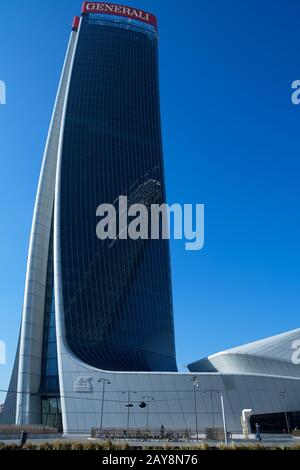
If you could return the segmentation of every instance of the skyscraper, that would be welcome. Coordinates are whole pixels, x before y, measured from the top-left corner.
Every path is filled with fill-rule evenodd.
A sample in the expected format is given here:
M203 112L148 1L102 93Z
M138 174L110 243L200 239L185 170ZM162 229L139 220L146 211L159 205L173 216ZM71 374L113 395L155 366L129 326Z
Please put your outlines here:
M152 14L128 7L96 2L84 2L81 18L75 17L46 147L35 206L30 245L19 351L17 408L21 414L39 415L40 401L49 397L58 398L60 394L57 352L58 333L70 352L85 363L103 370L122 371L176 371L169 251L168 240L129 240L118 239L113 242L99 240L96 235L96 210L100 203L115 204L120 195L126 195L130 203L159 204L165 202L158 77L158 47L156 19ZM58 317L64 327L59 332Z
M252 425L260 419L276 426L278 413L284 419L282 400L286 400L285 410L295 421L300 415L300 368L297 347L300 330L295 331L213 355L189 365L190 372L177 372L175 356L169 249L167 240L130 240L121 236L114 240L98 240L96 233L98 206L103 203L117 205L118 197L126 195L129 204L142 203L147 206L165 202L158 81L157 23L154 15L137 9L99 2L84 2L81 18L75 18L56 99L45 150L35 205L30 242L21 328L17 353L4 409L0 416L0 423L53 425L63 429L64 433L90 433L92 427L122 428L161 427L192 429L201 429L223 426L219 396L224 399L228 430L241 433L241 414L243 409L254 409Z
M164 203L165 199L158 84L157 33L154 18L149 14L126 8L126 16L116 17L106 11L123 13L124 6L85 3L79 28L69 85L61 141L61 153L58 164L55 216L56 234L56 263L60 270L57 285L65 322L65 334L68 345L74 354L85 362L102 369L139 371L162 370L176 370L175 358L168 241L164 240L120 240L110 243L97 240L95 212L100 203L114 203L120 195L127 195L129 203ZM135 12L143 21L131 19L131 12Z

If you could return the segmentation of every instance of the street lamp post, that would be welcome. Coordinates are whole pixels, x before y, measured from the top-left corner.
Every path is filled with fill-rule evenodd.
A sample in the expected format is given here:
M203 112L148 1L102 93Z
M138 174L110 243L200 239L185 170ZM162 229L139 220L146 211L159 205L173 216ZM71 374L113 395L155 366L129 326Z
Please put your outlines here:
M215 427L214 422L214 414L213 397L213 392L217 391L216 390L210 389L208 390L203 390L203 394L204 393L206 394L208 391L210 395L211 408L212 420L212 429L216 428Z
M213 430L215 428L214 423L214 413L213 398L213 390L210 390L211 407L212 417L212 426Z
M22 408L22 404L19 404L18 418L17 423L19 425L21 424Z
M211 404L212 420L213 430L215 426L214 420L214 416L213 399L213 393L219 394L220 396L221 405L222 417L224 433L225 444L227 447L228 443L228 437L226 420L224 404L224 400L223 395L220 391L221 390L212 389L208 389L210 390L203 390L203 393L209 392L210 394Z
M150 402L155 400L154 397L150 396L143 396L143 399L146 400L147 407L146 410L146 428L148 431L149 425L149 406Z
M104 384L103 385L102 392L102 397L101 412L101 416L100 427L101 431L103 427L103 420L104 404L105 388L106 384L108 385L112 383L107 379L105 378L101 378L96 382Z
M225 445L228 446L228 440L227 429L225 413L224 404L224 399L222 393L220 395L221 400L222 416L223 420L224 434Z
M196 436L196 440L198 443L198 425L197 408L196 390L199 386L199 383L196 375L195 377L192 377L193 390L194 398L194 404L195 420Z
M129 429L130 419L130 408L132 408L134 406L132 402L131 401L131 393L137 394L136 393L138 392L134 391L130 391L126 392L123 392L123 394L128 394L128 402L126 406L127 406L127 430Z
M286 423L287 427L287 431L289 435L290 433L290 428L287 414L285 404L285 392L280 392L280 395L282 400L283 408L285 416Z

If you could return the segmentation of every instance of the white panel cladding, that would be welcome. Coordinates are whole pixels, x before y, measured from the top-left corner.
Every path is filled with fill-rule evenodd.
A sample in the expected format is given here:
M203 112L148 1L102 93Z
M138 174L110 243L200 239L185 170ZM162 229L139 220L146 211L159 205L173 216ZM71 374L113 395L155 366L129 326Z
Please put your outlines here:
M60 195L61 173L62 145L63 146L64 131L66 111L70 84L78 39L80 35L82 20L81 18L78 31L74 37L74 42L72 52L70 59L68 75L66 78L65 100L63 105L59 139L58 146L55 185L54 224L54 234L53 238L54 246L54 286L55 308L56 331L57 339L58 368L59 374L59 381L61 401L63 427L65 430L67 425L66 418L66 402L64 374L63 360L62 358L64 353L67 348L66 342L64 339L65 335L64 331L64 312L62 286L60 251L61 251L60 244Z
M269 357L254 355L253 356L249 353L245 354L237 353L238 354L223 352L225 353L209 357L209 360L218 371L224 373L250 373L257 374L255 373L274 375L279 375L291 377L300 377L300 364L292 364L292 354L290 354L290 360L273 359Z
M225 411L228 430L234 433L242 434L241 417L243 409L252 409L255 414L274 413L283 413L281 393L285 392L287 411L300 411L300 378L277 376L259 374L184 373L126 372L111 372L99 370L82 362L72 354L66 345L62 315L57 319L59 326L58 351L59 349L61 398L63 405L63 426L65 434L82 433L89 434L92 427L100 427L102 398L102 386L98 382L99 378L106 378L111 382L106 388L103 421L103 428L121 428L126 429L128 417L126 403L129 390L134 407L130 409L130 428L146 428L146 410L140 408L139 404L147 394L155 398L150 404L149 427L158 428L163 424L165 428L195 430L195 412L192 379L196 374L199 385L196 390L198 429L204 432L207 427L223 427L220 398L220 393L224 396ZM87 378L92 385L89 393L74 392L74 384L81 378Z
M21 330L18 378L18 391L16 411L16 422L25 424L40 422L40 405L38 397L32 397L31 394L37 392L40 384L44 312L44 306L48 255L51 223L52 219L55 189L55 182L58 147L63 107L65 100L66 88L75 41L76 33L72 31L71 35L51 121L42 164L35 205L30 241L26 278Z
M146 428L146 411L138 406L146 394L154 397L154 401L150 404L149 423L150 428L159 428L163 424L165 428L189 428L195 431L195 413L192 378L197 375L199 386L196 391L198 426L202 432L213 425L219 428L223 426L221 409L220 394L224 397L226 419L229 431L242 434L241 417L243 409L252 409L255 414L274 413L283 413L281 393L285 392L287 411L300 411L300 378L273 376L265 374L183 373L164 372L160 373L150 372L109 372L96 369L78 360L67 347L64 337L63 314L57 319L59 331L58 345L60 366L60 379L64 434L80 433L90 434L92 427L100 427L102 398L102 388L98 378L106 378L112 383L106 387L103 421L103 428L122 428L126 430L128 417L126 403L129 390L134 406L130 411L130 428ZM88 378L91 384L91 389L89 393L74 392L74 384L82 377Z
M146 394L155 398L150 404L149 427L158 428L163 424L165 428L195 430L195 413L192 377L197 376L199 385L196 390L198 429L204 432L207 427L223 427L220 398L220 393L224 396L225 411L228 430L234 433L242 434L241 417L243 409L252 409L255 414L274 413L283 413L281 393L285 392L287 411L300 411L300 379L293 377L273 376L265 374L201 373L109 372L96 369L82 362L71 353L64 338L63 314L57 317L59 333L58 343L60 370L60 379L64 434L83 433L89 434L92 427L100 427L102 398L102 388L98 378L107 378L111 383L106 388L103 421L103 428L122 428L126 430L128 417L126 403L129 390L134 406L130 411L130 428L146 428L146 411L138 406ZM89 393L74 392L74 384L81 377L89 378L91 389Z
M106 378L112 383L106 387L103 423L104 428L127 428L127 393L131 390L131 399L134 405L130 412L130 428L145 428L147 410L139 408L139 404L145 395L152 395L155 399L150 405L149 426L159 428L163 424L165 428L188 428L195 429L195 414L192 379L194 373L116 372L109 372L96 369L76 359L65 347L60 336L61 368L63 389L61 398L64 402L63 419L65 433L90 433L92 427L100 427L102 396L102 386L98 382L98 378ZM215 427L222 427L222 420L220 400L220 392L224 397L226 417L229 431L242 434L241 417L242 409L251 408L255 414L266 413L283 413L281 392L285 392L287 411L300 411L300 379L274 376L243 374L196 373L199 385L196 390L197 412L199 429L204 430L212 426L213 421ZM74 392L74 383L81 377L87 377L92 385L89 393Z
M275 375L300 378L300 366L299 362L300 352L300 328L278 335L233 348L215 354L189 365L192 371L205 372L208 365L213 369L222 373L253 374Z

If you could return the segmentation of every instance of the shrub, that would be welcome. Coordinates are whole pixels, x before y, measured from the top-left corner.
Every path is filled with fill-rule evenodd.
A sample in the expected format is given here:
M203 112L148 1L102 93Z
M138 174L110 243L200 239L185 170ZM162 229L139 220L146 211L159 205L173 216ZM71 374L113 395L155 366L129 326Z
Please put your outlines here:
M129 443L127 442L120 444L120 450L128 450L132 449Z
M202 450L210 450L210 447L208 443L203 443L205 442L201 443L198 447L197 445L197 449Z
M20 446L16 444L6 444L2 442L0 448L0 450L19 450L20 448Z
M92 450L90 451L98 450L97 445L97 443L95 442L90 442L86 444L85 443L84 450Z
M106 450L112 450L116 448L113 443L110 440L103 443L103 449Z
M38 449L44 451L53 450L53 445L51 443L47 442L46 442L42 444L41 444Z
M57 441L53 443L53 450L71 450L71 443L67 441L63 441Z
M289 448L289 449L294 450L300 450L300 443L296 444L294 444L290 447Z
M27 443L21 448L24 450L36 450L37 446L34 444L30 442L28 443Z
M84 445L83 443L78 441L75 441L71 443L71 450L84 450Z

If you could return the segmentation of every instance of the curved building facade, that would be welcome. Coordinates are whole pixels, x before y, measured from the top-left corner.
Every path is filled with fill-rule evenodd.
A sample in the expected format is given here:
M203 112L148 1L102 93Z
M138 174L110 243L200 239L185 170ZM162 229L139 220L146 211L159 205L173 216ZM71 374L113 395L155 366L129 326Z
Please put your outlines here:
M59 179L56 197L57 222L60 231L59 248L61 271L60 285L64 311L66 340L72 352L83 361L93 366L108 370L148 371L153 370L176 370L168 240L98 240L96 233L96 210L99 204L116 204L120 195L127 196L129 203L161 204L165 202L158 82L157 34L154 25L97 13L84 15L81 20L70 80L62 136L62 146L58 170Z
M300 336L300 330L214 355L190 365L187 373L178 373L176 368L169 250L168 241L163 239L127 239L122 232L115 240L99 240L96 233L98 205L105 203L114 206L118 217L122 216L118 203L119 196L127 196L128 205L143 203L146 207L166 202L159 102L157 22L154 15L134 8L100 2L85 2L81 18L75 17L45 149L35 205L29 250L21 327L17 354L4 410L0 416L0 423L42 424L60 427L66 433L89 433L92 427L121 428L165 427L198 430L223 426L220 396L224 399L228 430L241 433L241 414L243 409L252 409L255 416L268 424L274 415L278 423L282 422L282 412L290 413L294 420L300 415L300 364L291 353Z
M62 386L59 368L59 352L61 339L72 355L85 364L105 370L120 371L176 371L169 247L168 240L139 239L134 241L121 236L114 240L99 240L96 233L97 219L97 206L110 203L116 207L120 196L127 196L129 205L141 203L147 206L166 203L165 193L160 113L158 70L158 39L156 19L152 14L131 8L97 2L84 2L81 18L75 17L46 145L35 206L30 243L19 349L14 375L18 374L16 390L9 392L10 409L16 408L16 422L39 422L44 409L48 408L50 402L59 400ZM60 318L63 329L60 333Z

